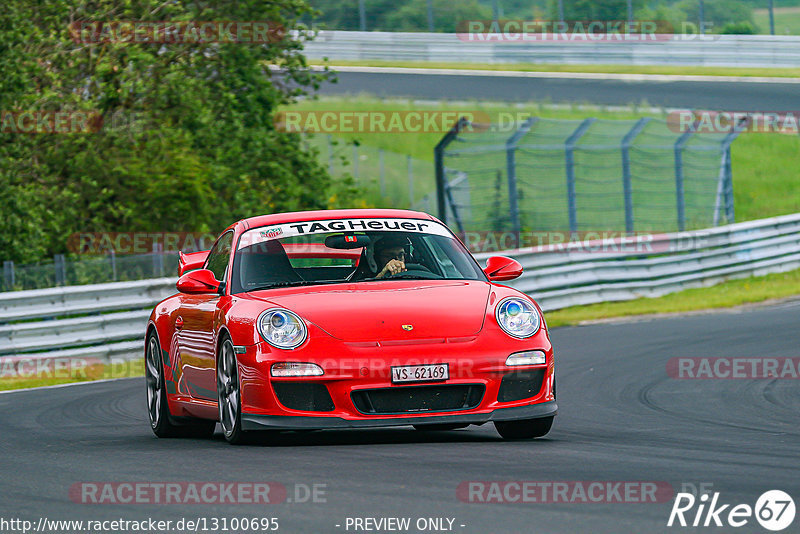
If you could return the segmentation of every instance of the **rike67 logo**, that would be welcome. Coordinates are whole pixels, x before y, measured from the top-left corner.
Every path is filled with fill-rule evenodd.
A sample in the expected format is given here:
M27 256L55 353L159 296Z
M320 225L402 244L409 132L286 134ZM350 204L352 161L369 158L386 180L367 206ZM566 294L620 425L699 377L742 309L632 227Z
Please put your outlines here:
M706 493L697 498L692 493L677 493L668 521L667 526L698 527L721 526L741 527L747 524L754 517L759 524L764 528L771 531L782 531L793 523L796 512L795 504L791 496L780 490L771 490L762 494L757 500L754 507L747 504L723 504L719 502L720 493L715 491L711 497Z

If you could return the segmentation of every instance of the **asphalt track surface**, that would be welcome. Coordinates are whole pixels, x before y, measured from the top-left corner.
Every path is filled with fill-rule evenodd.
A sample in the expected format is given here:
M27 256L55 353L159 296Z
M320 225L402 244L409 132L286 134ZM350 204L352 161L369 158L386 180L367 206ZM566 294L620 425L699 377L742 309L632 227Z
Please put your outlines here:
M284 434L277 442L235 447L227 444L218 431L213 440L155 438L149 431L142 378L49 389L0 394L2 492L0 517L30 519L145 519L177 520L183 517L279 517L280 533L344 532L346 517L454 517L455 533L649 533L687 530L665 527L673 501L643 504L472 504L459 501L455 490L462 481L666 481L677 491L686 483L711 483L723 503L754 503L764 490L784 489L800 504L800 383L796 380L678 380L667 377L666 361L675 356L797 357L800 349L800 301L762 308L616 324L602 324L554 329L552 336L556 350L559 414L548 438L525 442L501 441L491 424L457 431L421 433L409 428ZM325 484L325 502L260 505L98 505L73 503L68 496L70 485L81 481L128 482L276 481L286 486L291 499L296 484ZM766 532L752 520L736 532ZM786 532L798 532L800 517ZM716 532L731 532L731 528L711 528Z
M318 93L322 95L358 95L363 93L386 97L404 97L421 99L478 100L520 102L589 103L600 105L639 105L645 103L651 106L734 111L795 111L800 109L800 85L791 83L773 83L694 81L643 81L489 76L483 75L476 76L466 75L337 72L338 83L324 83Z

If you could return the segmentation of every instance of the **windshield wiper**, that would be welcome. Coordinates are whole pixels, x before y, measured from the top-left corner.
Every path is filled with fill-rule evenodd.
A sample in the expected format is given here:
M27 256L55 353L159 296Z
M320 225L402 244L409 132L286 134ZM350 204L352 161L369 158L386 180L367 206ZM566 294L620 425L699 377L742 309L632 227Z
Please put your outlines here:
M275 283L246 290L246 292L258 291L263 290L286 287L318 285L340 283L342 282L338 280L319 280L313 281L299 280L297 281L287 281L275 282Z

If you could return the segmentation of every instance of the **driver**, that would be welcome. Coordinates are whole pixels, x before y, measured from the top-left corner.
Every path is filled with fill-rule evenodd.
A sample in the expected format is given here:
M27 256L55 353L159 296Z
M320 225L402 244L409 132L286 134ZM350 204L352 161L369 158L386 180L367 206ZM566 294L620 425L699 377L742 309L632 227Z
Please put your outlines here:
M406 271L405 259L406 257L406 249L410 244L409 240L406 236L390 234L377 241L374 246L374 257L378 271L374 278L381 278Z

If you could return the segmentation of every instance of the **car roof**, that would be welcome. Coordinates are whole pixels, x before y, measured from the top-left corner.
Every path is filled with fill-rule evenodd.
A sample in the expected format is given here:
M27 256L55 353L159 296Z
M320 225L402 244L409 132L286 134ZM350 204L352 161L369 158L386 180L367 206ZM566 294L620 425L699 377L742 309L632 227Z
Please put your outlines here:
M336 210L324 210L291 212L258 216L244 219L235 224L242 223L242 230L269 225L293 222L353 218L402 218L413 219L436 220L432 215L426 213L408 210L392 209L340 209Z

